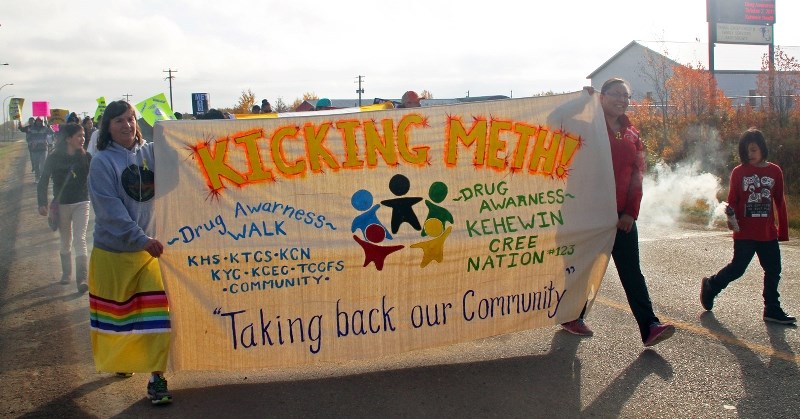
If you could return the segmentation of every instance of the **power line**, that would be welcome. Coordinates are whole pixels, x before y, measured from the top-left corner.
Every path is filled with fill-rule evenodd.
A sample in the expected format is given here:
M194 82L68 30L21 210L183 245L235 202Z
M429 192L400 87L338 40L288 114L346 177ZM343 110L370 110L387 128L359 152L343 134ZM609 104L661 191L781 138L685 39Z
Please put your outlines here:
M132 95L130 94L124 94L121 96L125 97L126 102L130 102L130 100L129 100Z

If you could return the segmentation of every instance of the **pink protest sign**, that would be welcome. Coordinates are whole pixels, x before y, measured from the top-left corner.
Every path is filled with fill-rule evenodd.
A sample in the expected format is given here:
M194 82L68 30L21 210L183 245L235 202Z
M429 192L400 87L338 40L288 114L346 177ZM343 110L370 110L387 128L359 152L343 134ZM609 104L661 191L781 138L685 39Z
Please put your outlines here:
M49 102L45 101L32 101L32 115L35 117L49 117L50 113Z

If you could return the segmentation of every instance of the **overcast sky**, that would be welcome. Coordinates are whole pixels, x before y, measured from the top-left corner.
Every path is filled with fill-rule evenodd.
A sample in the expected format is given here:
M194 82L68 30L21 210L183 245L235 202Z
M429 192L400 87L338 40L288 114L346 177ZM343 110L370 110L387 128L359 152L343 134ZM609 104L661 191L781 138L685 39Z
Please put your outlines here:
M578 90L587 83L586 76L634 39L662 52L683 63L703 63L707 68L708 34L705 0L584 0L533 1L413 0L395 1L215 0L84 0L76 1L4 1L0 18L0 64L0 84L14 83L1 89L0 97L25 97L24 117L31 115L30 101L49 101L51 107L93 114L99 95L112 102L126 97L134 104L158 93L171 94L164 70L176 70L171 86L175 111L191 113L191 92L210 93L211 107L233 107L243 91L252 90L258 99L282 100L289 104L308 91L327 98L357 98L357 76L363 75L364 98L399 98L405 90L430 91L435 98L492 95L528 96L547 91L562 92ZM795 57L800 57L800 0L776 0L775 43ZM719 45L716 49L716 69L758 69L766 46Z

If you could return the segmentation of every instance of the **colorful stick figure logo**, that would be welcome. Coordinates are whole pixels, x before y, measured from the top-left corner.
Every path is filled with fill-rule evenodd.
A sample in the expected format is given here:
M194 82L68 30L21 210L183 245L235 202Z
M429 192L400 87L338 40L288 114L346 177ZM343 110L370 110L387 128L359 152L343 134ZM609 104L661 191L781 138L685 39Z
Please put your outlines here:
M402 244L390 245L381 245L385 240L413 239L420 236L431 238L408 245L409 247L422 250L421 269L435 261L441 263L444 258L444 245L454 226L446 227L447 223L454 224L454 218L449 210L440 205L446 198L448 193L447 185L438 181L431 184L425 204L428 210L423 227L413 207L424 199L418 196L405 196L411 189L411 182L408 177L398 173L389 180L388 188L393 197L381 201L375 205L373 192L363 189L356 191L351 198L351 203L354 209L361 212L352 221L351 232L360 234L354 234L353 238L363 249L365 255L364 268L373 262L377 270L382 271L388 256L408 246ZM389 211L391 230L387 229L381 218L386 216ZM407 224L413 232L401 232L402 224Z

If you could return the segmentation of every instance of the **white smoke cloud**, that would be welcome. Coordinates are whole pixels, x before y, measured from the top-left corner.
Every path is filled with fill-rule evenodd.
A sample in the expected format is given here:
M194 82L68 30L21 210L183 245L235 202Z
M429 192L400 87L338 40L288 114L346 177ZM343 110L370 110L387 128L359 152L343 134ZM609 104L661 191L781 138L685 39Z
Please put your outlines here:
M708 228L725 220L724 211L726 204L717 200L717 195L721 188L720 179L716 176L706 172L700 174L700 163L680 164L673 169L662 163L658 163L652 172L645 177L643 183L644 194L641 204L639 219L647 223L667 225L675 225L681 218L682 208L686 206L697 209L707 208Z

